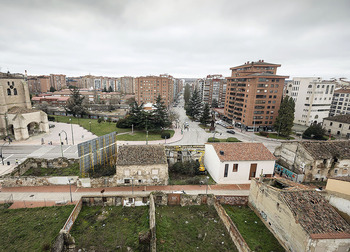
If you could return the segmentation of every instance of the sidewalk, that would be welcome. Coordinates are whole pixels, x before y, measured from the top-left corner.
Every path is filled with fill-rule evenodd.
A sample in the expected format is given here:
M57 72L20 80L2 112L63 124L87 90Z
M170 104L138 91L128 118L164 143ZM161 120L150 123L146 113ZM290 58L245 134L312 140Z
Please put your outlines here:
M205 194L205 193L217 195L224 195L247 196L249 195L250 184L232 184L230 185L205 185L178 185L156 186L131 186L90 188L78 188L74 185L71 186L72 199L75 203L83 196L91 195L96 196L102 196L101 191L104 189L103 195L147 195L153 191L162 191L166 193L171 193L175 191L184 191L188 194ZM5 187L1 188L0 197L0 203L4 203L10 199L15 203L13 207L34 207L55 205L56 201L66 202L70 202L70 190L69 186L36 186L32 187Z

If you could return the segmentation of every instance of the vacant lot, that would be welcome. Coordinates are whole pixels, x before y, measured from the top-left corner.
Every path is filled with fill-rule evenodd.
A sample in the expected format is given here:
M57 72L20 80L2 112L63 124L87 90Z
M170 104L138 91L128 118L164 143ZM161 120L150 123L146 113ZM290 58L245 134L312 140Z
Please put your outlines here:
M127 251L127 247L131 248L134 251L148 251L149 245L140 245L138 239L140 231L142 233L148 232L149 226L148 207L137 207L133 208L129 207L113 206L104 207L100 206L96 206L92 207L83 207L70 233L75 239L77 249L83 248L88 249L94 249L97 251L114 251L120 249L120 251Z
M192 206L188 207L174 206L161 206L156 208L157 246L157 251L237 251L237 250L229 235L216 212L215 208L212 206L203 205L199 206Z
M277 240L255 213L247 206L234 206L224 205L225 210L237 227L250 248L252 250L261 252L280 251L285 251L283 247L279 243Z
M69 216L74 206L70 206L48 207L39 208L9 209L0 208L0 235L1 239L0 246L0 251L50 251L52 242L53 242Z

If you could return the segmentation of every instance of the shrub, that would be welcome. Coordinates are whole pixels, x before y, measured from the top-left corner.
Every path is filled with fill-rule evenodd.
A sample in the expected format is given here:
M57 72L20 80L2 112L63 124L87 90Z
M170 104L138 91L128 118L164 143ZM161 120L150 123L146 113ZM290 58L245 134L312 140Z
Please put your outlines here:
M236 138L232 137L230 137L226 139L226 142L242 142Z
M162 132L161 134L161 138L164 139L166 138L167 139L171 138L170 137L170 133L168 132Z
M54 122L55 121L55 117L51 116L48 116L48 121L53 121Z
M261 134L259 135L266 137L270 134L269 133L265 131L262 131L258 133Z
M119 128L130 128L131 124L130 126L129 120L128 120L125 118L123 119L118 120L117 124L116 122L116 127Z
M102 118L98 118L98 123L100 123L104 120Z
M220 142L220 139L216 138L215 139L212 137L210 138L208 138L208 142Z
M109 122L110 124L112 120L109 116L107 119L108 124Z
M197 185L200 184L201 179L198 177L194 177L190 178L186 180L187 184Z

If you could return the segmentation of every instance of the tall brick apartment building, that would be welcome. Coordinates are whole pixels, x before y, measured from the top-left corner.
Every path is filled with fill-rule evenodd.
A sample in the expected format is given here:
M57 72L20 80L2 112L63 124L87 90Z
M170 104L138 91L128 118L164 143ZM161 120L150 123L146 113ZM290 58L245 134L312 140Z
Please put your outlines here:
M174 94L173 95L174 89L174 78L169 75L162 75L158 76L153 76L139 77L135 78L135 99L139 104L144 103L144 104L149 103L155 103L158 96L160 94L165 105L168 106L173 102Z
M264 60L260 60L257 62L247 62L243 65L230 68L232 71L231 77L227 77L227 87L225 103L225 116L227 120L232 121L233 124L240 125L247 130L266 130L272 128L273 125L278 114L283 93L284 80L290 76L282 76L276 75L277 68L282 65L264 62Z

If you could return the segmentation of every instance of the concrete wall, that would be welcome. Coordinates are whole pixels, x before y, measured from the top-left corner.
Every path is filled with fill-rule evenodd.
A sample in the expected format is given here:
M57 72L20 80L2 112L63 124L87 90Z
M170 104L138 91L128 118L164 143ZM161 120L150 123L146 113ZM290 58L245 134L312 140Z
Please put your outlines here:
M115 177L118 185L131 185L133 180L133 185L167 185L169 176L168 175L168 164L155 164L153 165L139 165L117 166L116 169L116 173ZM129 179L129 183L125 183L125 179Z
M332 206L345 213L349 215L350 217L350 198L344 195L336 193L333 194L330 190L326 195L324 195L327 200ZM344 197L341 197L342 196Z
M263 170L263 174L273 174L274 170L275 160L267 161L229 161L221 162L214 149L213 145L206 145L205 158L205 166L208 171L214 180L216 182L220 184L230 184L234 183L243 184L250 183L249 177L250 169L251 164L257 164L256 172L255 176L257 179ZM228 173L227 177L224 177L225 165L228 164ZM237 172L233 172L233 164L238 164L238 168Z
M345 181L333 179L329 178L331 179L328 179L326 187L326 190L335 192L340 193L347 195L350 195L350 181Z
M214 206L219 216L222 221L235 245L240 252L246 252L251 251L249 247L237 228L231 219L227 214L222 206L217 202L216 203L215 201Z
M279 197L280 190L272 187L264 183L258 182L257 180L253 180L250 187L249 202L260 214L265 221L270 227L270 229L277 238L283 242L285 246L291 251L299 252L303 251L307 251L308 234L304 230L295 220L293 214L283 200Z

